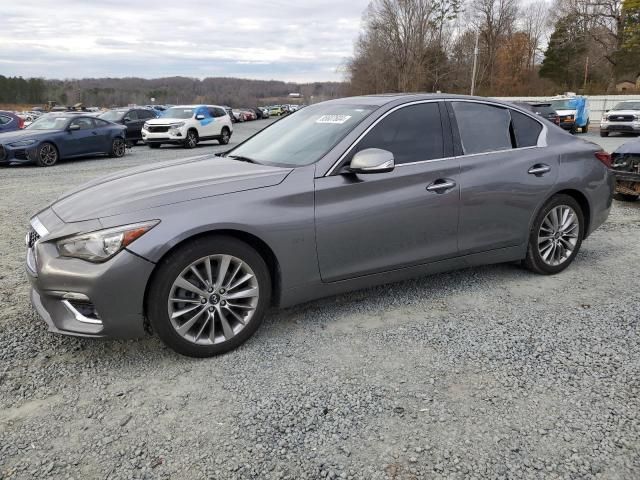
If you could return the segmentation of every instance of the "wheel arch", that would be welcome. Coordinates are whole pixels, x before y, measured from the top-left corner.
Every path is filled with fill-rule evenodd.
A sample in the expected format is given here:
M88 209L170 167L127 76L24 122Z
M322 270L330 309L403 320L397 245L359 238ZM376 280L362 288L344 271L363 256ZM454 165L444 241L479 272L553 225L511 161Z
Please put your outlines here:
M584 235L583 239L587 238L589 234L589 230L591 223L591 207L586 195L577 189L569 188L559 190L555 191L547 196L544 201L540 204L531 217L530 224L530 230L532 227L538 213L547 202L556 195L567 195L573 198L579 205L581 207L585 223L584 230Z
M150 287L154 280L161 262L175 251L181 248L188 243L198 239L217 236L224 236L236 238L254 248L265 261L267 265L271 279L272 285L272 305L278 305L281 291L281 275L280 264L273 250L265 241L253 234L242 230L225 228L201 232L183 239L167 250L157 262L147 282L145 289L143 305L145 320L145 329L149 327L146 317L147 313L147 304Z

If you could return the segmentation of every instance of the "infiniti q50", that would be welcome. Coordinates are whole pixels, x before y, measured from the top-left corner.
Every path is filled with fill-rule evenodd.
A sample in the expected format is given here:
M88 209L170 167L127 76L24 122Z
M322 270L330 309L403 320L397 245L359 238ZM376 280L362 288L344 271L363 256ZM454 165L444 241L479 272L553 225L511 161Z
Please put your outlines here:
M545 275L560 273L572 263L583 241L608 218L615 181L609 171L609 156L594 144L573 137L542 118L515 106L484 98L448 95L388 95L347 98L313 105L281 119L224 154L185 159L136 168L90 182L66 194L33 217L27 239L27 272L32 285L32 303L53 332L90 337L135 337L151 331L181 354L202 357L223 353L245 342L258 328L269 306L285 307L324 296L421 275L483 264L520 261L531 271Z

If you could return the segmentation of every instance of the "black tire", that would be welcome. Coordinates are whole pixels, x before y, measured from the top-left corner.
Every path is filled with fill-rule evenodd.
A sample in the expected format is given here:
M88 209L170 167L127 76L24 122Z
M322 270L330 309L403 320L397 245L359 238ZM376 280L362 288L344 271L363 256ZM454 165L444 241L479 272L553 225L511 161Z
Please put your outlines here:
M573 261L580 249L584 234L584 214L578 202L571 196L564 194L558 194L549 199L540 210L536 216L530 232L526 257L525 256L524 264L528 269L538 274L547 275L557 274L567 268ZM545 218L550 211L559 206L567 206L574 210L577 217L578 225L578 230L576 244L570 256L560 264L552 266L544 261L538 247L538 238L541 226Z
M192 149L196 147L198 143L198 135L196 130L192 129L187 132L187 135L183 143L183 147L187 149Z
M153 330L168 347L183 355L200 358L209 357L225 353L238 347L252 336L259 327L271 302L271 279L266 262L254 249L245 243L232 237L212 235L191 241L170 254L159 263L152 280L146 302L146 312ZM203 345L194 343L182 337L173 326L169 317L168 300L173 283L183 270L199 259L209 256L222 254L232 256L245 262L253 271L258 282L259 294L257 306L250 321L234 336L228 340L215 344Z
M609 132L605 131L600 131L600 136L603 137L607 137L609 136Z
M41 167L49 167L55 165L59 159L59 153L55 145L49 142L43 142L38 148L36 156L36 164Z
M108 155L113 158L120 158L124 156L126 152L126 143L124 139L120 137L116 137L112 142L111 150Z
M159 143L147 143L148 147L152 149L157 149L161 147L161 144Z
M589 127L589 122L587 122L587 123L584 127L583 126L581 130L583 134L584 134L588 133Z
M225 127L223 127L222 132L222 136L219 140L219 144L223 145L227 145L229 143L231 135L229 128Z
M570 128L569 132L573 135L575 135L577 132L577 128L574 123L574 125Z

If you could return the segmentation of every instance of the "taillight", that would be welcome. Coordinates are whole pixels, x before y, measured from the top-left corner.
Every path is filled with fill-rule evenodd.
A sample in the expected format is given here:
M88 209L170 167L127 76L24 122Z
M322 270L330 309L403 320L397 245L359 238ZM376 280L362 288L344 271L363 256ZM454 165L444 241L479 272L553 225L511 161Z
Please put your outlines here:
M560 125L560 120L559 116L557 116L554 118L554 122L556 125Z
M595 153L595 157L604 164L607 168L611 168L611 154L608 153L604 151L599 151Z
M18 125L19 129L23 129L24 128L24 124L25 122L23 118L19 117L18 116L19 120L19 121Z

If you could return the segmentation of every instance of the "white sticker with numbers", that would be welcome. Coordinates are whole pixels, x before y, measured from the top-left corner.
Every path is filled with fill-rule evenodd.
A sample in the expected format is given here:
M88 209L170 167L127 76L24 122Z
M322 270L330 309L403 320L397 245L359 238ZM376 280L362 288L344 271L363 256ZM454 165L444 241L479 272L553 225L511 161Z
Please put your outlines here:
M324 115L317 119L315 123L324 124L343 124L348 121L352 117L349 115Z

